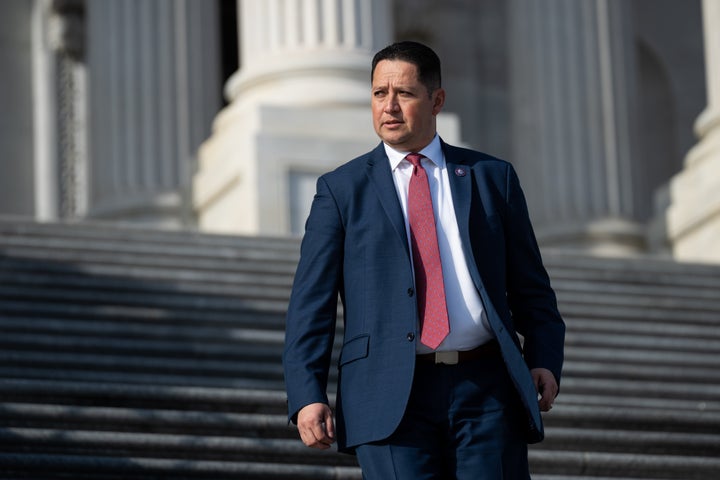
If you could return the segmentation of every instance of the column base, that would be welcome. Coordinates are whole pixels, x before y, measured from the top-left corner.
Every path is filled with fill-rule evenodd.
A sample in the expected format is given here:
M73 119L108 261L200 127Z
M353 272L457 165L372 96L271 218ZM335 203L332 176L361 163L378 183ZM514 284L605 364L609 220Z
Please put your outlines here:
M640 254L646 250L646 235L644 226L638 223L622 219L604 219L578 223L570 223L536 227L536 236L541 247L557 248L569 251L574 251L603 256L623 256Z
M125 198L117 198L111 201L93 203L91 211L87 215L88 220L104 220L125 223L147 225L155 227L175 229L194 225L194 220L187 207L187 200L179 191L160 193L128 193Z
M214 133L201 147L199 154L199 169L194 178L193 207L197 214L199 230L209 232L254 235L286 235L292 233L292 212L299 212L297 202L302 202L302 207L309 208L317 177L371 148L378 140L373 131L368 107L320 107L282 106L237 101L226 108L217 118ZM302 186L302 198L292 198L290 183L293 177L299 176L312 183L309 194L307 185Z
M706 133L705 137L688 153L684 170L671 179L671 205L667 211L668 233L672 246L674 258L685 261L720 263L720 189L720 122L715 121L715 129Z

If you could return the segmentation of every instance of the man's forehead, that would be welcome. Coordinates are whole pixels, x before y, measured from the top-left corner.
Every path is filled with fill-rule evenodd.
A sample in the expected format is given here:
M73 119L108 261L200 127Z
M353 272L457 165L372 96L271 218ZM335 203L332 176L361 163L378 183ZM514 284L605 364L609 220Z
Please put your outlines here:
M373 84L378 83L386 83L390 80L397 79L402 79L403 82L416 83L418 79L417 71L417 67L412 63L400 60L383 60L377 64L374 72L373 73Z

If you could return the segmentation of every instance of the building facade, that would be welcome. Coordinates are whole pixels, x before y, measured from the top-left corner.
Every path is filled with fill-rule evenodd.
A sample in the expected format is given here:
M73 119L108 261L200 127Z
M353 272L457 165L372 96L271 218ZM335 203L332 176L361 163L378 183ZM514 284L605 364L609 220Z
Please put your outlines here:
M442 138L507 159L518 168L541 245L601 254L670 253L683 260L720 261L720 162L720 33L720 9L714 0L458 0L450 3L427 0L155 0L104 1L62 0L6 0L0 6L1 104L5 107L0 134L0 213L44 220L102 220L230 233L272 235L301 234L318 175L376 146L369 110L369 67L373 52L396 39L415 39L431 45L442 58L448 99L438 127Z

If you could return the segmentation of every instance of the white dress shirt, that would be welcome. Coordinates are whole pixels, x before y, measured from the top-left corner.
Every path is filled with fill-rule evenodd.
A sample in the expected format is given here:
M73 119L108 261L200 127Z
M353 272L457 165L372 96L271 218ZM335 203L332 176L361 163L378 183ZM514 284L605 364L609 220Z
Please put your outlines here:
M437 133L431 143L418 153L423 154L422 165L427 173L435 217L438 245L441 258L446 299L450 326L450 332L436 351L470 350L494 338L485 314L481 299L470 275L462 246L453 203L446 164ZM407 212L407 204L408 188L413 168L412 164L404 158L409 152L399 152L384 143L385 150L389 160L397 193L405 219L406 230L409 241L410 233ZM433 350L417 341L417 354L429 353Z

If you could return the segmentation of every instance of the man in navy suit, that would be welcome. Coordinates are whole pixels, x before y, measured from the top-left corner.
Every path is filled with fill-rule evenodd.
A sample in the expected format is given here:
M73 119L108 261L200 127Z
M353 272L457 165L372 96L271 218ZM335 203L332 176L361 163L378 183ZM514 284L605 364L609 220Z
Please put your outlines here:
M436 117L445 102L438 57L430 48L415 42L398 42L380 51L373 58L371 99L374 128L382 141L375 149L320 177L306 228L288 311L284 363L290 420L295 421L304 444L324 450L337 440L339 450L356 453L365 478L374 480L463 479L528 479L527 444L543 440L542 411L549 411L557 394L563 358L564 326L539 252L517 176L509 163L479 152L447 145L436 134ZM413 189L414 176L422 177L431 201L431 238L441 270L431 271L418 252L427 232L418 233L413 212L418 201ZM344 340L338 363L338 390L334 416L326 392L335 330L338 294L344 307ZM432 341L429 325L445 325Z

